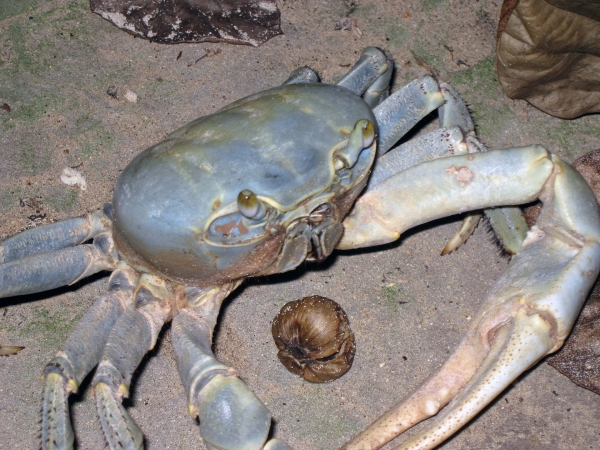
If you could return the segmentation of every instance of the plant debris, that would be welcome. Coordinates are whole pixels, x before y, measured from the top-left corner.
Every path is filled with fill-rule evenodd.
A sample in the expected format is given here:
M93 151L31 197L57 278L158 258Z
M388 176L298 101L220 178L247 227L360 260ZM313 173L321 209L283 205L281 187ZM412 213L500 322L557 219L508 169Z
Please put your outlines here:
M79 186L82 191L85 191L87 188L87 184L85 179L82 174L78 171L70 167L64 168L60 177L61 181L66 184L72 186Z
M315 295L298 300L286 303L275 317L272 324L272 334L279 352L277 356L286 369L312 383L321 383L334 380L345 374L352 365L356 349L354 335L350 328L348 318L339 304L325 297Z
M586 304L570 336L561 351L548 359L548 364L571 379L574 383L600 395L600 284L598 284Z
M90 6L93 12L129 33L152 41L171 44L185 42L222 42L257 46L282 33L280 25L280 12L274 0L214 0L210 2L200 2L189 0L150 0L143 2L132 0L90 0Z
M335 25L334 29L340 31L338 30L342 30L351 31L354 36L358 38L362 37L362 32L358 26L356 20L348 17L345 17L338 20Z
M114 99L118 99L118 97L116 89L114 86L112 86L108 88L106 92L110 97Z
M415 53L411 49L411 53L417 64L421 67L425 69L430 73L435 76L438 77L440 76L440 72L436 69L432 67L421 57Z
M600 5L595 2L585 2L562 0L504 0L497 35L497 50L496 69L500 83L510 98L526 100L540 110L557 117L571 119L587 113L600 112L600 41L596 38L600 33Z
M19 352L25 348L26 347L20 346L1 346L0 344L0 357L3 356L9 356L17 354Z
M208 57L212 57L222 52L220 48L214 50L210 49L204 49L206 53L193 62L188 64L188 68L189 67L196 64L203 59Z

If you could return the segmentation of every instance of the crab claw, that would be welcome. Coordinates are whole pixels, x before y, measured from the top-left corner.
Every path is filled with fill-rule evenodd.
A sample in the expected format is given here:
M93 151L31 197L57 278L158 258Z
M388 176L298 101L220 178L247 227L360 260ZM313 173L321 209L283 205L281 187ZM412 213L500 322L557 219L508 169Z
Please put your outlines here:
M529 232L520 250L513 258L506 273L496 283L466 336L449 360L415 392L394 407L344 447L348 449L377 449L414 425L441 412L427 428L401 445L401 449L428 449L436 447L467 423L526 370L548 354L559 349L568 335L598 274L600 266L600 218L594 197L585 180L571 167L552 154L530 160L530 166L546 167L551 162L552 171L539 186L539 198L543 203L543 210L537 223ZM490 180L504 170L489 163L485 168L469 167L473 176L492 188ZM387 187L388 194L394 190Z

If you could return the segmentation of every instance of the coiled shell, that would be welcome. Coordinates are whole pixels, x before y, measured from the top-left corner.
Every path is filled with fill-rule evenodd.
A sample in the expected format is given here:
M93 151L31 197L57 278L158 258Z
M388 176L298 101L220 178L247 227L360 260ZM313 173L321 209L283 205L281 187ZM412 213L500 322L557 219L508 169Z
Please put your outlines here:
M309 382L318 383L326 382L339 378L350 369L355 355L355 340L345 313L339 304L327 298L315 295L287 303L274 318L272 326L272 334L278 349L278 357L284 366L291 372L300 376Z

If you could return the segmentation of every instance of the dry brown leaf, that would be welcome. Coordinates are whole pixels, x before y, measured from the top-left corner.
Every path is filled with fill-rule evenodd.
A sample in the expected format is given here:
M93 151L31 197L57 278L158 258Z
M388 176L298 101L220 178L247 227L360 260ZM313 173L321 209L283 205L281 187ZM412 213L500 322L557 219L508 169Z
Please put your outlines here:
M600 3L588 0L545 0L549 3L559 8L579 14L591 18L595 20L600 21Z
M600 7L580 0L519 0L506 0L503 6L499 23L496 67L499 81L510 98L526 100L538 108L552 115L563 118L574 118L587 113L600 112L600 15Z
M575 326L574 330L561 351L547 360L550 365L568 377L578 385L594 392L600 395L600 284L596 284L596 288L587 302Z
M168 43L193 42L222 42L257 46L282 33L280 26L280 12L274 0L216 0L209 2L190 0L90 0L90 6L93 12L98 14L118 27L134 35L157 42Z

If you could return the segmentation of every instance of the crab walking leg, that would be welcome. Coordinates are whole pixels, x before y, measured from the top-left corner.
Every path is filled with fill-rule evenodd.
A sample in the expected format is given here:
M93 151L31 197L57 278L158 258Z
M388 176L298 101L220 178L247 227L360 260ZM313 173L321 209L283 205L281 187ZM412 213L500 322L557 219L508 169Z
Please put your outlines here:
M459 128L466 135L474 131L474 125L466 106L464 102L455 90L444 82L440 83L431 76L427 75L408 84L375 108L374 112L378 126L378 160L392 148L401 138L421 120L434 110L438 108L440 129L448 129ZM434 150L438 144L431 142L421 149L418 143L413 144L412 153L425 155L429 151ZM482 151L486 149L479 141L472 143ZM404 153L406 149L400 146L393 153ZM422 162L417 160L413 165Z
M387 98L389 91L390 83L393 70L393 61L382 51L374 47L368 47L363 52L359 60L342 79L335 84L345 87L363 98L369 106L374 107Z
M439 158L482 151L487 151L479 141L471 136L466 136L459 127L448 129L442 128L411 140L403 144L392 151L380 156L375 164L367 185L366 192L373 188L392 176L411 167ZM449 253L464 243L471 235L478 224L481 217L480 213L472 212L467 213L458 232L447 244L442 251L442 255Z
M30 229L8 238L0 243L0 263L6 263L28 257L64 248L75 246L93 238L100 234L109 232L111 228L111 204L106 204L104 208L82 216Z
M401 145L392 151L386 153L378 158L372 170L365 193L384 181L400 172L425 162L444 157L477 152L479 147L474 146L472 139L467 140L464 132L459 127L449 129L441 128L411 140Z
M445 102L438 110L440 126L444 128L450 128L457 127L467 133L467 151L460 151L455 154L472 153L486 151L488 150L481 142L474 137L474 124L466 106L463 100L453 88L445 83L440 83L440 90L444 98ZM450 253L454 251L464 244L473 233L481 219L481 212L468 212L463 218L460 229L448 242L441 252L442 256Z
M305 83L315 83L319 82L319 78L315 71L306 66L305 67L301 67L293 71L288 78L282 85L298 84Z
M388 177L413 165L444 156L445 143L448 138L444 129L460 128L465 134L469 149L461 147L454 148L454 154L480 152L487 151L486 147L473 136L474 125L464 102L452 87L444 83L439 83L432 77L426 76L406 86L380 105L374 110L379 127L378 148L378 158L367 189L371 189ZM485 212L506 251L512 254L516 253L520 247L527 227L521 211L517 208L494 208ZM390 152L386 153L400 138L422 118L438 106L440 128L437 137L435 133L430 133L431 139L421 137L414 139ZM473 232L479 222L481 214L473 211L465 217L459 231L448 243L442 251L442 255L452 252L465 242ZM441 141L435 142L436 137Z
M106 233L95 236L93 244L88 244L65 248L27 257L9 262L0 265L0 298L40 292L75 283L81 279L104 270L113 270L118 258L111 235Z
M527 231L527 224L524 217L523 212L520 207L516 206L511 207L489 208L484 211L502 246L509 254L514 255L519 251L526 237Z
M102 358L95 375L93 382L98 414L106 439L111 449L141 449L143 445L143 434L127 413L121 403L122 398L128 396L132 375L146 353L154 347L161 328L170 315L174 296L169 285L161 278L143 273L136 288L134 300L134 309L130 309L121 315L110 333Z
M544 205L541 216L523 244L522 250L514 257L506 273L495 285L462 343L446 364L414 393L383 416L343 448L350 449L377 449L417 423L434 415L451 400L453 401L428 428L402 445L402 449L428 449L437 446L468 422L521 374L546 355L559 349L568 335L600 268L600 218L593 194L581 176L573 169L555 156L535 158L541 147L522 148L524 154L531 153L528 164L533 165L540 198ZM490 176L469 167L474 178ZM529 185L521 193L525 202L529 199ZM513 203L514 197L507 192L503 203ZM495 183L490 183L489 189L496 189ZM520 172L524 161L516 169ZM492 164L488 171L496 171ZM483 155L494 155L494 151Z
M373 109L378 126L378 143L377 156L379 157L387 152L410 130L421 120L434 110L443 107L440 117L440 123L442 127L447 128L459 127L466 133L474 130L473 123L463 102L455 91L449 86L444 83L438 83L436 79L428 75L413 81L392 95L383 102Z
M517 206L505 206L484 209L484 213L488 219L491 226L505 251L512 255L516 254L521 247L527 232L527 225L521 208ZM441 255L447 254L455 250L467 240L470 236L479 222L480 213L470 213L463 221L463 225L461 229L454 238L451 239L443 250ZM468 136L467 141L472 145L479 148L475 151L482 152L488 152L487 148L483 143L473 136ZM469 230L467 221L471 221L472 229Z
M41 447L45 450L50 449L73 449L74 437L69 417L68 394L77 391L80 384L85 377L99 361L110 332L114 324L124 311L133 305L133 290L137 283L137 273L124 263L119 263L109 280L109 292L98 299L78 324L67 340L63 350L47 365L44 371L45 388L43 393Z
M519 250L525 238L527 227L522 211L519 207L499 207L485 209L484 212L501 243L505 251L513 255ZM440 82L440 87L445 99L445 104L438 109L440 123L441 127L459 127L465 131L474 131L474 125L464 102L452 87ZM448 243L442 251L441 255L447 254L455 250L468 239L478 224L481 217L481 213L469 213L464 219L460 230ZM472 135L467 138L470 144L479 152L487 151L486 146ZM469 150L469 154L475 152Z
M226 297L240 284L239 282L211 288L186 288L186 305L174 319L172 327L172 340L180 375L187 395L190 415L200 420L200 431L206 446L210 449L228 450L255 449L292 450L284 443L276 439L270 440L265 446L271 423L271 416L268 410L236 375L234 370L216 360L211 349L212 336L221 304Z
M439 84L439 88L444 98L444 103L438 110L440 126L447 128L459 127L466 133L474 131L474 124L466 106L464 102L457 92L448 84L441 82Z

